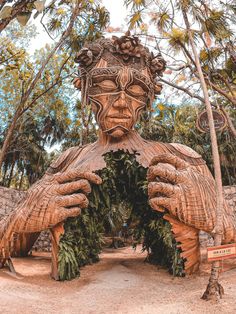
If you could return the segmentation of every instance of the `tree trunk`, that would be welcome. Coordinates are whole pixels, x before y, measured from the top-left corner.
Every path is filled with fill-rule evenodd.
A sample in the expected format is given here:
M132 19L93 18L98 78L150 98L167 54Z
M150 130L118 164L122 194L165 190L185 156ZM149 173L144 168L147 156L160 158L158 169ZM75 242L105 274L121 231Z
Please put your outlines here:
M0 160L0 170L3 162L9 146L13 135L14 130L16 126L18 119L21 115L22 114L21 107L19 106L16 111L13 117L13 119L7 131L6 137L5 137L2 148L1 147Z
M7 185L9 188L12 180L13 174L13 173L15 165L15 161L14 160L11 167L10 174L8 179L8 183Z
M28 89L24 94L18 107L11 123L7 132L7 134L2 147L0 157L0 170L4 159L12 138L15 127L17 122L19 118L29 107L25 108L24 107L29 98L29 97L34 89L34 88L41 76L46 66L52 57L55 53L61 46L69 35L73 27L75 20L79 13L81 8L78 4L77 4L73 10L69 24L67 28L63 33L59 41L55 46L51 52L49 54L46 59L42 64L42 65Z
M227 109L222 108L224 107L222 105L220 108L223 113L225 116L228 124L229 130L234 137L236 138L236 130L230 117L230 116L226 110Z
M5 184L6 179L7 169L7 167L5 167L3 176L2 181L2 185L5 186L6 182Z
M210 134L212 150L213 161L216 186L216 198L217 202L216 209L216 223L213 230L214 236L214 245L221 245L222 240L223 226L223 198L222 179L221 174L220 159L218 149L217 139L214 125L214 121L210 102L207 87L202 70L196 47L191 33L190 26L186 12L183 6L182 8L182 12L185 23L188 33L190 42L194 56L195 61L200 81L204 96L206 108L209 124L210 130ZM219 277L219 270L220 264L218 260L212 264L212 268L208 286L202 297L203 299L207 300L212 299L216 300L219 296L221 299L223 292L224 294L223 287L218 283Z

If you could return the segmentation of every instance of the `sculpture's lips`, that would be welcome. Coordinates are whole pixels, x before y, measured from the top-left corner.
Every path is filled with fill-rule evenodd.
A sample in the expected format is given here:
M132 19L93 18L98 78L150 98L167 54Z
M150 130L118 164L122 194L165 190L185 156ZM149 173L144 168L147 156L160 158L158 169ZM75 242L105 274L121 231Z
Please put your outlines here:
M130 119L130 116L123 114L111 114L107 116L108 118L123 119Z

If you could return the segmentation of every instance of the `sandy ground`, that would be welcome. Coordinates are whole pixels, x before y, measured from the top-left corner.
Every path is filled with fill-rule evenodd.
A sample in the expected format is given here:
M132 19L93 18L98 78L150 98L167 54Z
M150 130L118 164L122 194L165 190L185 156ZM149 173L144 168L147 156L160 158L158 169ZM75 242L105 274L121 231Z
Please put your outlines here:
M100 262L82 269L80 278L65 282L56 282L50 279L50 259L47 255L27 258L15 259L14 264L18 273L17 278L10 275L6 269L0 271L0 313L35 314L56 314L82 314L93 313L100 314L105 313L114 314L165 313L171 314L178 313L222 313L236 313L236 268L229 270L221 275L221 282L225 289L225 296L218 305L200 299L208 280L208 271L205 266L200 275L187 278L174 278L168 274L166 270L144 263L145 255L139 251L134 252L130 247L116 250L107 249L102 253Z

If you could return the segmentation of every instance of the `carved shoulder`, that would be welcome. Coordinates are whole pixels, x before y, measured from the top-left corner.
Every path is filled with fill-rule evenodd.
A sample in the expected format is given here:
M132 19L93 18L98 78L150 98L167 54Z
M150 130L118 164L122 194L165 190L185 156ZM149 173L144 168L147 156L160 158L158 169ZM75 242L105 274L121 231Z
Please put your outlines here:
M74 147L70 148L61 154L58 158L54 160L47 170L46 173L47 174L54 174L58 172L65 171L70 164L80 153L83 150L84 146L82 147Z
M174 147L176 150L185 155L192 158L201 158L203 157L191 148L185 145L178 143L170 143L170 145Z
M193 165L201 165L206 164L201 155L199 154L189 147L185 145L177 143L170 143L168 145L172 152L173 153L179 157L183 159Z
M201 155L196 152L191 148L185 145L177 143L170 143L169 146L176 151L173 153L186 161L196 168L197 170L205 176L213 178L212 177L212 175L204 160Z

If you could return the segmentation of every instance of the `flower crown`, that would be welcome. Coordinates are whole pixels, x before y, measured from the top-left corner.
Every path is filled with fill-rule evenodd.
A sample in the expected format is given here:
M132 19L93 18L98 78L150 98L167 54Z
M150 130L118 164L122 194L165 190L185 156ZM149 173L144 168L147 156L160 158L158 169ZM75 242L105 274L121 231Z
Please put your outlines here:
M80 50L75 59L75 62L79 63L79 68L80 72L88 72L95 67L97 63L101 60L101 58L106 60L109 67L110 66L120 64L124 65L128 65L135 68L135 67L139 70L145 67L148 71L150 76L153 80L158 76L162 76L165 69L166 63L162 57L160 53L155 56L148 48L142 45L138 37L130 35L130 32L126 32L124 36L118 37L114 36L110 39L104 38L99 39L91 43L88 43Z

